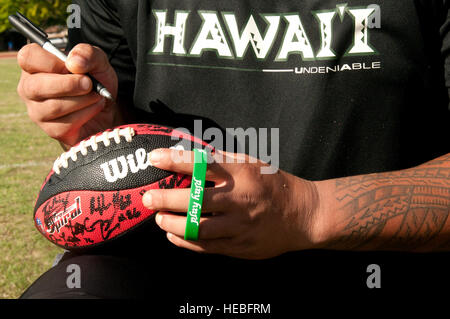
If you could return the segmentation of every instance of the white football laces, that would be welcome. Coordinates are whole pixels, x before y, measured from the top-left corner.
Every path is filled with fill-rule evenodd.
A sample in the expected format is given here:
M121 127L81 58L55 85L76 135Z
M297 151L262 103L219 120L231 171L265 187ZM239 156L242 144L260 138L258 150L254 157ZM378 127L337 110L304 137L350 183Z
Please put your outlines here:
M98 148L98 143L102 142L106 148L107 147L110 146L112 139L117 144L121 144L121 137L124 137L127 142L131 142L134 135L135 137L135 133L134 128L128 127L123 129L115 129L112 131L106 131L102 134L97 136L92 136L90 139L83 141L78 145L72 148L66 152L62 154L56 159L53 166L53 170L56 174L60 174L60 168L68 168L68 160L71 159L75 162L78 158L78 153L80 153L84 156L86 156L88 152L88 146L95 152Z

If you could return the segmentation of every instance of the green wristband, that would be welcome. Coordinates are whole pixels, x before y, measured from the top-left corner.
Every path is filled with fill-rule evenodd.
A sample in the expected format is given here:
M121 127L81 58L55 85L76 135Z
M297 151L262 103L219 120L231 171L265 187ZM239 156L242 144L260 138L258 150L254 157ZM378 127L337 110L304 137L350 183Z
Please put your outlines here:
M184 239L187 240L194 241L198 240L199 226L200 220L203 201L203 197L205 185L205 179L207 167L207 154L205 150L194 149L194 165L192 177L188 212L187 213L187 219Z

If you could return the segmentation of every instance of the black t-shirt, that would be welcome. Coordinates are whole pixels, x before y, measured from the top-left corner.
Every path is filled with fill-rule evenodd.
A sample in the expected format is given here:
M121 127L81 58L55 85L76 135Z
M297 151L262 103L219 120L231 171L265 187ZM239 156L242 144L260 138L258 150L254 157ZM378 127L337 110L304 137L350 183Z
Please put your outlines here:
M447 72L444 67L450 44L448 13L448 1L384 1L362 0L344 4L334 1L259 1L118 1L99 0L95 1L80 1L82 17L81 29L71 29L71 44L86 42L97 45L106 51L119 76L119 93L128 99L126 105L150 113L146 120L191 128L192 123L170 122L175 119L207 118L223 128L254 128L279 129L279 153L280 168L301 177L314 180L400 169L423 163L449 151L448 134L449 121Z
M315 180L401 169L417 165L449 152L450 21L448 0L358 0L343 2L327 0L296 1L231 0L227 1L107 0L85 1L74 1L81 6L81 29L70 29L70 48L81 41L100 46L107 54L119 77L119 97L130 107L146 113L145 121L191 128L193 119L204 119L204 126L217 125L223 128L279 128L279 168L300 177ZM364 287L365 265L375 261L404 260L401 254L389 255L338 253L305 252L298 257L280 257L279 261L268 261L269 269L284 269L288 273L316 271L323 274L338 269L335 279L345 272L359 272L361 283L354 284ZM423 265L439 261L439 256L412 260ZM303 275L290 283L295 287L308 277ZM403 263L397 270L407 272ZM320 276L312 276L313 280L320 281ZM350 260L359 260L353 267Z

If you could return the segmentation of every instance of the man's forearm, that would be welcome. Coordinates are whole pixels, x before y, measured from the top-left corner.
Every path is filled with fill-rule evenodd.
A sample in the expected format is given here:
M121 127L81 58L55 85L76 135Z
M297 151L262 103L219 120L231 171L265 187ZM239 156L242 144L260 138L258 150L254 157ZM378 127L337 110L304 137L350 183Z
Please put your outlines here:
M321 247L332 249L365 250L441 251L450 250L450 153L441 157L414 168L393 172L373 174L329 180L316 183L320 199L320 218L319 223L323 231L322 238L326 241Z

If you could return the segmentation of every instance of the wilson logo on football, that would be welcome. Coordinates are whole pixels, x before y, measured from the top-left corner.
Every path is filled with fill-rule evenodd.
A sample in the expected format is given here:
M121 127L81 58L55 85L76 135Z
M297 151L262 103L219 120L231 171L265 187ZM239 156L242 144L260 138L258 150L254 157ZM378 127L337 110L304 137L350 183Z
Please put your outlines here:
M100 167L102 168L105 177L108 182L113 183L120 179L124 179L128 174L130 172L134 174L142 170L146 170L151 164L149 159L149 155L145 149L141 148L136 150L135 154L130 154L126 156L121 156L108 162L101 164Z
M74 220L82 214L80 202L81 202L80 197L77 197L74 204L64 210L53 215L47 225L47 233L52 234L56 232L59 233L61 228L68 224L69 222Z
M49 241L62 248L81 252L104 246L125 248L133 242L128 242L127 235L138 229L153 229L153 223L156 211L146 208L142 201L143 194L150 189L181 189L190 187L192 177L152 167L148 153L158 148L190 149L194 148L201 149L207 148L213 150L212 146L193 135L155 124L131 124L104 131L87 138L60 155L55 161L52 169L45 179L35 204L33 219L36 227ZM126 244L117 246L118 241Z

